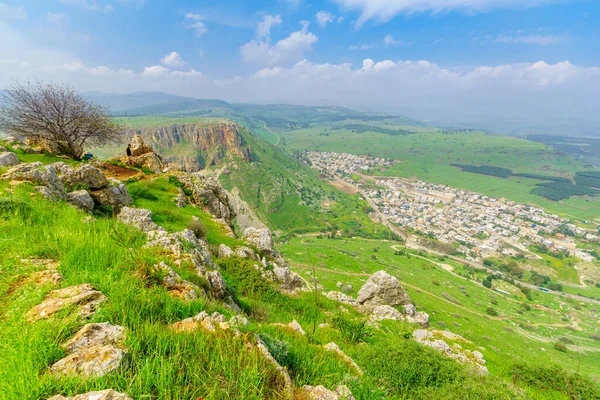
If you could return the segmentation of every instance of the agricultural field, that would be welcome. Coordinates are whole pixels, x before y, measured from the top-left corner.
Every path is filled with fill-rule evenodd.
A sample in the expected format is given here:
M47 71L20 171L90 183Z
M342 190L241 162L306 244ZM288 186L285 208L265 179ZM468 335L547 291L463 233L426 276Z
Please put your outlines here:
M393 135L367 131L359 133L330 124L289 131L281 133L284 148L292 152L306 150L339 152L355 154L363 154L397 160L396 166L378 173L391 176L416 177L425 181L444 184L496 197L539 206L550 212L571 218L595 222L599 217L600 197L575 196L559 201L553 201L531 193L546 181L523 176L512 176L504 178L463 171L451 164L487 165L510 169L515 173L572 178L578 171L586 171L590 165L543 144L514 137L495 135L474 131L444 134L434 128L395 126L393 128L412 130L415 134Z
M452 261L437 258L431 255L399 252L402 248L393 242L361 239L334 239L311 237L296 237L281 246L282 253L290 262L294 269L308 280L314 275L324 291L341 290L335 285L340 282L353 288L349 294L355 296L362 285L374 271L384 270L398 277L420 311L430 313L432 327L451 330L485 348L484 355L492 372L501 374L510 362L526 360L542 364L557 363L574 371L579 371L589 376L597 376L600 372L600 343L592 338L597 333L599 304L583 303L541 292L531 292L529 301L520 289L504 281L494 280L492 289L487 289L479 283L487 274ZM572 343L566 353L555 350L553 346L557 340ZM495 309L496 316L489 315L489 308ZM506 291L509 295L498 292L496 288Z

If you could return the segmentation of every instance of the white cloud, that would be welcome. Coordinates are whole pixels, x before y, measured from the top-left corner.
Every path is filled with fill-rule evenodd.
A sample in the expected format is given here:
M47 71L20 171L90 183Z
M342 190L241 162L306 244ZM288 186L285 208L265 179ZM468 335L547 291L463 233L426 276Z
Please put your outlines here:
M396 16L402 14L410 14L424 12L431 12L436 13L454 10L459 10L470 13L485 12L493 9L502 8L533 7L545 4L569 0L529 0L525 1L521 0L333 0L343 8L350 11L357 11L361 14L356 23L357 28L361 26L366 22L372 20L380 23L389 21Z
M164 65L171 67L177 67L185 65L185 63L178 52L172 51L174 52L171 52L161 59L161 63Z
M61 4L78 6L90 11L95 12L110 12L114 10L113 6L109 4L103 4L94 0L60 0Z
M151 66L145 67L142 73L142 76L149 77L157 77L165 75L169 73L170 69L166 67L159 65L155 65L157 66Z
M364 50L368 50L374 48L378 47L377 46L376 44L362 44L360 45L353 45L349 46L349 49L353 51Z
M12 7L8 4L0 2L0 20L5 19L27 19L27 14L23 6Z
M384 37L384 44L387 46L397 46L404 45L404 42L400 41L402 40L397 40L393 38L394 37L389 34Z
M287 64L295 62L303 58L305 54L311 50L313 45L318 41L318 37L308 31L309 22L305 21L301 21L302 29L298 31L293 32L287 37L272 45L269 36L263 39L253 40L240 47L240 52L244 62L254 64L270 65Z
M202 15L193 13L187 13L185 16L186 19L192 21L188 28L195 31L196 36L200 37L204 35L204 34L208 32L206 25L202 20L206 19Z
M68 14L67 14L63 12L48 12L46 16L46 19L48 23L55 25L63 25L68 19Z
M262 20L258 25L256 30L256 34L259 39L267 37L270 37L270 30L272 26L279 25L283 22L280 15L265 15Z
M544 46L561 42L568 40L567 36L561 35L533 35L519 35L513 36L499 35L494 41L498 43L518 43L539 45Z
M327 24L334 21L335 17L335 16L328 12L323 11L319 11L316 15L316 20L319 25L323 28L326 28Z

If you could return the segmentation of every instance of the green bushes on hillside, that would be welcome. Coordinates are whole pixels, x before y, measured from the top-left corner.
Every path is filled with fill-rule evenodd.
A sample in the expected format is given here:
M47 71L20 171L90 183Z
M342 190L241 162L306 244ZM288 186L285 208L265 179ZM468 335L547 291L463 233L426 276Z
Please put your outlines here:
M459 167L464 171L469 172L487 175L499 177L503 178L507 178L511 176L513 172L509 169L505 168L492 166L488 165L484 165L478 166L466 164L451 164L452 166Z

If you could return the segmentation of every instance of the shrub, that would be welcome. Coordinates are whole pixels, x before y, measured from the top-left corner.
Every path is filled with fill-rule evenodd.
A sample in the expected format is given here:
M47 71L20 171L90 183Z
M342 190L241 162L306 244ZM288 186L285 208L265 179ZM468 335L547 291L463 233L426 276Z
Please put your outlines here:
M498 316L498 311L492 307L488 307L486 310L486 313L491 316Z
M194 221L190 221L187 228L193 232L197 237L202 239L206 237L207 229L206 227L201 221L197 220L192 220Z
M558 340L563 343L566 344L574 344L574 343L570 338L566 337L559 337Z
M337 314L332 321L332 325L339 330L343 339L351 343L367 342L373 335L370 328L367 325L367 321L364 319L358 319L356 320L348 318L341 314Z
M563 352L567 352L568 350L567 346L563 343L559 341L560 342L556 342L553 347L557 350Z

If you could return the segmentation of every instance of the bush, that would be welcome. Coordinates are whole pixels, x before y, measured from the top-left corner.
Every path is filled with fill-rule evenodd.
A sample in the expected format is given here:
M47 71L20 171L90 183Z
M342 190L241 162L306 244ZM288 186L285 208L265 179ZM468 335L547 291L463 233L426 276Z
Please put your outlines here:
M187 228L193 232L198 238L202 239L206 237L207 230L206 226L200 221L198 220L194 220L190 222L189 223Z
M341 314L337 314L332 321L332 325L339 330L343 339L351 343L367 342L373 335L370 328L367 325L367 321L364 319L352 320Z
M563 343L559 341L560 342L556 342L553 347L557 350L563 352L567 352L568 350L567 346Z
M498 316L499 314L497 310L496 311L493 307L489 307L486 309L486 313L491 316Z

